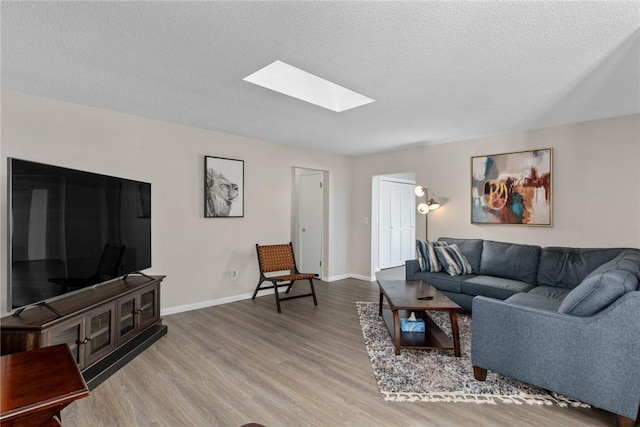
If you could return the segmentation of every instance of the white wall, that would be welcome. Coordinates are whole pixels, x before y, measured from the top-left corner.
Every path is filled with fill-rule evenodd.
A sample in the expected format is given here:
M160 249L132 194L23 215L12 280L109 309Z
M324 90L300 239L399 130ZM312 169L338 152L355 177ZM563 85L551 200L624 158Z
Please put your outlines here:
M584 247L611 246L640 247L640 115L631 115L545 129L480 138L447 144L427 146L356 158L353 166L352 245L352 272L365 276L371 275L370 244L370 230L361 219L370 214L372 176L397 172L415 171L417 183L428 187L435 198L445 202L441 208L429 214L429 238L435 239L441 236L488 239L530 244ZM470 158L473 156L548 147L553 147L553 227L537 227L517 225L479 225L470 223ZM424 237L424 221L419 218L416 222L416 237Z
M445 204L429 214L429 236L474 237L542 245L585 246L640 246L640 114L526 132L480 138L448 144L420 147L355 158L350 158L92 108L11 92L3 92L0 149L0 223L3 243L7 241L6 157L14 157L153 182L152 221L153 266L149 273L166 275L162 303L165 312L246 298L254 289L258 275L254 244L290 241L294 167L325 170L328 192L325 257L327 278L336 279L350 276L365 278L374 276L371 235L372 176L415 172L416 182L430 188L432 196ZM470 156L548 147L554 149L553 204L553 227L477 225L470 224ZM245 218L203 218L203 155L245 160ZM1 309L6 312L7 281L5 243L0 247ZM416 218L416 237L424 237L424 217ZM230 279L233 268L240 272L236 281Z
M162 305L164 312L244 298L253 293L258 277L255 243L278 243L291 241L291 205L293 190L293 167L326 170L328 174L329 196L328 217L328 243L327 276L344 277L350 272L349 260L350 174L351 158L298 148L47 99L7 91L2 93L1 166L2 170L0 218L3 242L7 242L7 195L6 158L12 157L152 182L152 267L148 273L167 275L162 290ZM203 218L203 167L205 155L245 160L245 218ZM6 312L7 302L6 243L3 243L1 265L2 313ZM239 271L238 280L230 280L233 268Z

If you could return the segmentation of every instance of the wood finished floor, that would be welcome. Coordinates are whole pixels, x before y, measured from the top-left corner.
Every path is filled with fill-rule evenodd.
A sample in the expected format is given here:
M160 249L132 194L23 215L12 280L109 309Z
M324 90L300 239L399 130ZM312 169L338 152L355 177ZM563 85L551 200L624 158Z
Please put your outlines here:
M256 421L270 427L287 426L615 426L615 416L597 409L505 404L496 405L411 402L385 402L378 390L364 344L355 305L355 301L377 301L378 291L375 283L348 279L330 283L316 282L319 305L315 307L310 297L283 302L283 314L277 314L273 295L167 316L168 334L95 389L89 397L76 402L62 412L64 426L239 426ZM308 290L307 284L297 282L298 292ZM398 274L392 270L381 275Z

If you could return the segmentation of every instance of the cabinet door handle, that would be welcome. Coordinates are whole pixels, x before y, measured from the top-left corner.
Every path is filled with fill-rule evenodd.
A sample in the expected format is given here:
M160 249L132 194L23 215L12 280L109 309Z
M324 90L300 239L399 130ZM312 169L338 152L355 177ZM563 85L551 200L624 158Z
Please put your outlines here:
M144 311L141 309L139 309L135 311L136 314L140 314Z

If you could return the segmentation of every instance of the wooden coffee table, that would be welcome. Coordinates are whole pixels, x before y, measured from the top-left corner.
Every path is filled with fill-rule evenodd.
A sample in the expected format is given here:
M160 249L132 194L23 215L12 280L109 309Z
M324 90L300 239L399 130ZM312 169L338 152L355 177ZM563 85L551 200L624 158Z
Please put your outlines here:
M463 309L429 284L423 281L390 280L378 279L380 294L379 314L383 317L395 346L395 354L399 356L401 348L439 349L453 350L456 357L461 356L457 315ZM423 318L425 322L425 332L402 332L400 326L400 317L409 317L411 311L415 312L417 318ZM428 316L427 311L445 311L449 312L453 335L453 339L447 336L442 329ZM432 296L432 300L419 300L418 297L427 295ZM383 308L383 299L386 299L390 309Z

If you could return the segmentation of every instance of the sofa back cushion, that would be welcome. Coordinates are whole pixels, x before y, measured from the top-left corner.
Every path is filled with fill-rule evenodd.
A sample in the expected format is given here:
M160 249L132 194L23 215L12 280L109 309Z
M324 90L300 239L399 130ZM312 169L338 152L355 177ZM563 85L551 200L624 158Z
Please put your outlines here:
M608 248L606 249L594 248L547 247L542 249L540 256L540 263L537 276L537 284L545 286L558 286L568 288L574 288L580 284L584 278L601 265L610 261L623 252L628 250L621 248Z
M483 248L483 239L467 239L444 237L442 237L437 240L450 244L456 244L471 266L473 272L475 273L479 272L481 255Z
M603 264L590 273L587 277L611 270L621 270L628 271L635 275L640 282L640 250L628 250L621 253L612 260Z
M579 316L590 316L599 312L607 307L627 292L633 291L638 288L638 279L633 273L623 270L611 270L587 277L582 283L569 292L558 309L559 313L571 314Z
M526 282L535 285L541 249L539 246L518 244L485 240L483 243L479 273L483 275L493 276Z

